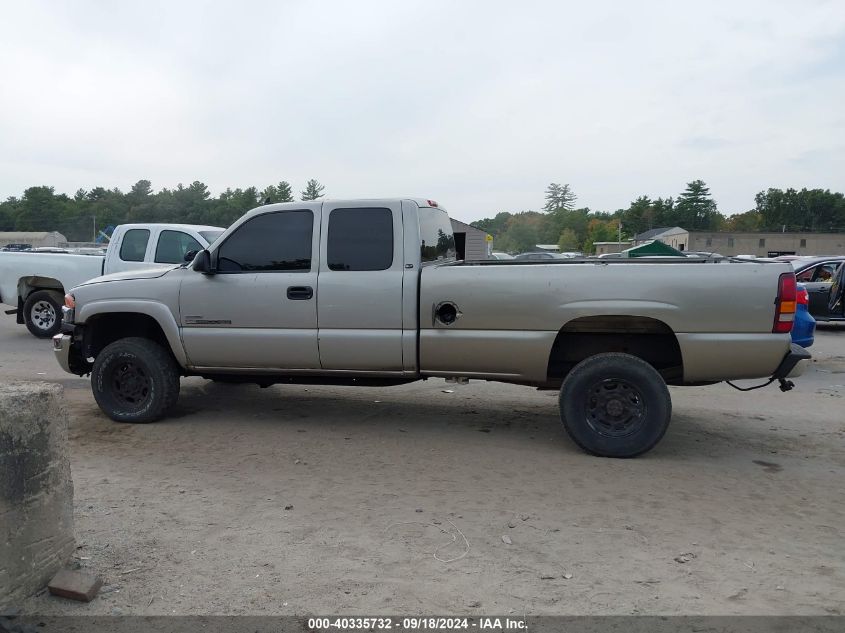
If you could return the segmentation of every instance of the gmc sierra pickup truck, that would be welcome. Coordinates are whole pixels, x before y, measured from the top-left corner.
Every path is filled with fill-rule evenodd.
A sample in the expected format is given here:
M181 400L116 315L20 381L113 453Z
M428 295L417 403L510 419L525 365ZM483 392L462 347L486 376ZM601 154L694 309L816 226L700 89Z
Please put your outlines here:
M176 224L124 224L116 227L112 234L105 255L33 252L0 252L0 302L16 307L5 312L17 315L17 322L26 325L32 335L41 338L50 338L61 329L61 310L66 290L89 279L110 273L142 268L164 268L183 263L185 254L190 251L199 251L206 247L224 231L218 227Z
M789 342L797 287L788 263L567 259L543 261L457 261L448 214L431 200L387 199L302 202L266 205L248 212L189 264L165 270L134 270L97 278L75 287L65 298L63 332L52 339L59 364L71 374L91 374L92 391L100 408L115 421L150 422L163 417L177 400L181 376L258 383L393 385L434 377L492 380L559 390L562 423L573 440L586 451L600 456L631 457L648 451L662 438L672 416L668 385L699 385L734 379L767 378L789 388L787 377L809 353Z

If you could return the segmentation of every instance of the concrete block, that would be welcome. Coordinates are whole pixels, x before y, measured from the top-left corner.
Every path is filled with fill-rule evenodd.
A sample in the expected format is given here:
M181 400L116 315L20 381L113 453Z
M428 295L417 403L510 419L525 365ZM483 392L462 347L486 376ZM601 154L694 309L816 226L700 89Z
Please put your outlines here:
M53 575L67 563L75 548L73 525L73 491L69 458L67 416L62 404L62 387L47 383L0 384L0 607L11 606L44 587Z
M91 574L83 572L66 569L61 569L48 584L48 588L51 594L67 598L85 602L90 602L96 595L102 585L102 580Z

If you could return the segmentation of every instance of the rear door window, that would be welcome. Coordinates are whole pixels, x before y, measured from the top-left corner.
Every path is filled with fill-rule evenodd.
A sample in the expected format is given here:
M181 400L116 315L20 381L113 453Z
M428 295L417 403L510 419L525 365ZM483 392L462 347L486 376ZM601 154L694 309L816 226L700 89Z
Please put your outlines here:
M130 229L124 235L121 245L119 255L121 260L129 262L144 262L145 256L151 232L147 229Z
M344 208L332 210L329 217L327 247L327 260L329 269L333 271L375 271L388 269L392 266L394 254L393 250L394 242L393 215L389 208L363 208Z
M426 262L452 259L456 257L455 241L450 220L447 213L441 209L429 207L420 207L418 213L421 244L421 261Z

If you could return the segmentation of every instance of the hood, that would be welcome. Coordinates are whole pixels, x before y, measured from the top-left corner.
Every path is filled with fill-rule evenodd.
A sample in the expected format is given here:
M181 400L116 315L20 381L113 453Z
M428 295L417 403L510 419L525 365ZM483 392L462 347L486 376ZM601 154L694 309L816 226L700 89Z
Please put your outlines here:
M151 279L161 277L178 266L178 264L170 267L147 268L131 270L109 274L94 278L79 284L79 286L84 286L104 282L128 280Z

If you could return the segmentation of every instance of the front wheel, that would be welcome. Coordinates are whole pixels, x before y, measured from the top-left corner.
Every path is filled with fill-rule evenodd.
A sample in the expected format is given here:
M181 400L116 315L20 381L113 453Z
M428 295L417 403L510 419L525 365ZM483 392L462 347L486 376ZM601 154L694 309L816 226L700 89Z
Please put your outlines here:
M666 432L671 416L671 398L663 377L649 364L637 357L621 353L603 353L588 358L574 367L564 380L560 394L560 411L564 427L575 443L591 454L606 457L629 458L645 453L654 447Z
M180 383L178 368L170 353L159 344L149 339L137 337L129 337L115 341L104 348L97 357L92 367L91 380L93 394L102 411L112 419L121 422L147 423L160 419L175 403L178 398Z
M49 338L56 334L60 331L62 322L62 310L63 298L60 292L49 290L39 290L30 294L24 303L23 310L23 320L30 333L39 338Z

